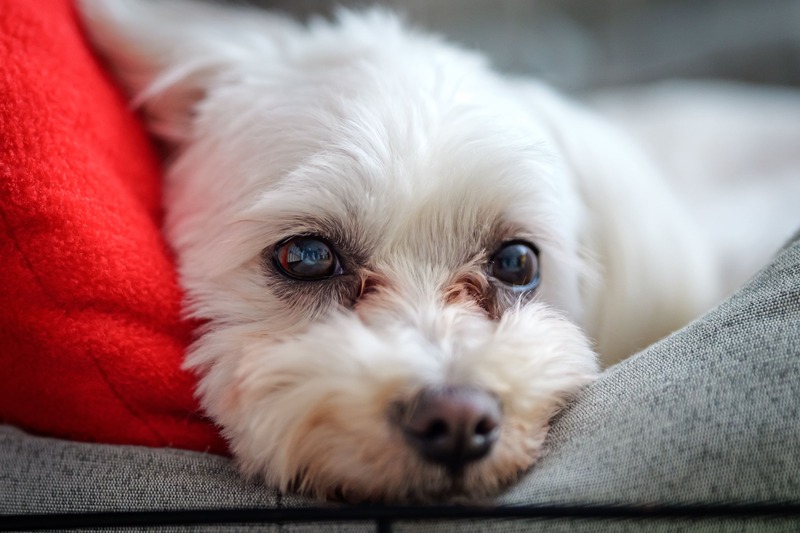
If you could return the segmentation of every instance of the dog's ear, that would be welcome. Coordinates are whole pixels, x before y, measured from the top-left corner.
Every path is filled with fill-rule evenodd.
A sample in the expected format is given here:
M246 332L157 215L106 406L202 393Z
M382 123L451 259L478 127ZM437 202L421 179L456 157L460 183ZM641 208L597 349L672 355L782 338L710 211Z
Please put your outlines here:
M707 239L663 176L635 141L602 117L562 97L543 85L533 82L513 82L512 87L533 112L537 121L543 123L561 157L566 176L572 180L586 210L580 239L585 250L601 270L602 282L586 290L590 329L606 364L612 363L681 326L711 306L719 293L716 260Z
M242 64L262 54L262 60L269 60L269 49L273 49L277 33L295 23L282 17L268 16L261 10L239 6L235 9L204 2L177 0L78 0L78 9L90 40L128 91L135 106L143 107L149 128L157 135L172 143L180 143L189 134L195 108L208 91L243 72Z

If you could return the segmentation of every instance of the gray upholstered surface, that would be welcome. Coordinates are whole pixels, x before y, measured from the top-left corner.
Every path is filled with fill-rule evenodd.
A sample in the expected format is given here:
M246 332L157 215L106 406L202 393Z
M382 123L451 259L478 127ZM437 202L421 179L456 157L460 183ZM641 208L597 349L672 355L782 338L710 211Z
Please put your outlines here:
M751 502L800 501L800 241L795 241L765 270L730 300L678 333L609 370L554 423L547 454L521 483L499 498L502 503L610 503ZM292 495L279 496L274 490L240 479L225 458L177 450L82 444L29 436L10 427L0 427L0 513L20 513L103 510L190 509L214 507L307 506L309 501ZM704 522L632 522L548 521L535 524L544 531L681 531L689 528L700 531L800 530L800 520L728 521ZM395 531L529 531L532 522L485 522L398 524ZM265 526L265 530L318 531L318 524ZM340 524L327 531L373 531L372 524Z

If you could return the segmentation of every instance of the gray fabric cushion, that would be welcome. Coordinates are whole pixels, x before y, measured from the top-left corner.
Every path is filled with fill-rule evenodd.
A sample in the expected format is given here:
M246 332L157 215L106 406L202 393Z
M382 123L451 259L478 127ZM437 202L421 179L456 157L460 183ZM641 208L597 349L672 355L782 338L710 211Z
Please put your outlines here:
M796 239L770 265L736 295L688 327L605 372L600 380L584 391L554 423L544 458L523 480L498 499L505 504L565 503L570 504L603 503L644 504L800 501L800 241ZM314 503L294 495L280 495L274 490L238 477L229 459L179 450L84 444L30 436L10 427L0 427L0 513L39 513L43 512L307 506ZM538 531L680 531L689 526L701 531L800 530L800 520L765 519L761 520L667 521L554 520L537 522ZM474 521L457 523L435 522L395 525L395 531L528 531L533 521ZM371 523L328 525L329 531L375 531ZM287 531L318 531L318 524L268 526Z

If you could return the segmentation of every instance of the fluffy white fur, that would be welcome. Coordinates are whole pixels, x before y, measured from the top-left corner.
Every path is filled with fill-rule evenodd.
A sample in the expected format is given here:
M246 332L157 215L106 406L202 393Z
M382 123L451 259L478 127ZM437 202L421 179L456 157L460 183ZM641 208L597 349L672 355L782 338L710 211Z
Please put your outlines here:
M181 279L187 293L187 315L207 322L187 357L187 367L199 373L202 405L222 428L243 470L280 486L323 497L401 501L491 496L536 461L552 415L598 372L594 347L609 363L683 325L721 295L714 253L648 159L619 130L532 80L512 80L495 74L479 56L413 30L385 11L340 12L335 21L314 20L308 27L264 11L182 2L82 0L81 7L91 37L145 113L151 130L174 147L166 182L166 236L178 254ZM456 384L480 387L500 399L503 412L502 436L488 457L469 466L459 481L415 455L386 415L392 404L410 401L422 388ZM359 265L315 293L282 278L262 253L290 236L319 233L352 252ZM535 242L541 253L542 284L534 295L516 296L488 277L485 266L492 251L509 238ZM337 296L336 282L373 287L353 302Z

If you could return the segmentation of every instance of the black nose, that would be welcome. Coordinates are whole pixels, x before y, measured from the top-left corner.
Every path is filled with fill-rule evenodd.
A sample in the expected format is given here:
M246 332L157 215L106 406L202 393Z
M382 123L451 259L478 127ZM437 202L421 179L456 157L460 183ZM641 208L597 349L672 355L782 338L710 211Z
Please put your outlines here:
M499 437L502 415L499 401L487 392L472 387L448 387L444 388L423 390L409 405L408 410L402 418L404 434L409 442L423 458L431 462L443 465L452 471L460 471L467 463L479 460L487 455Z

